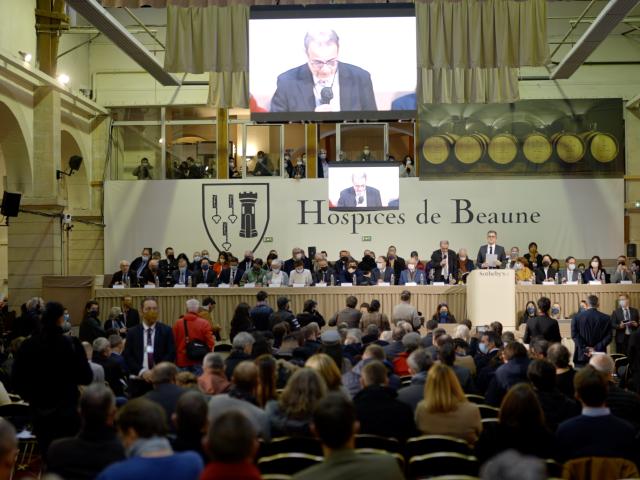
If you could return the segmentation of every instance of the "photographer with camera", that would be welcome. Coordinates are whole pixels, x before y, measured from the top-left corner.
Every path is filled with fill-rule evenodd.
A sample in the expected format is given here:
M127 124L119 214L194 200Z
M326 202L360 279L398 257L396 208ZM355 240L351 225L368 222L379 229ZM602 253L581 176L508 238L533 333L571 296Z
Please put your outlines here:
M148 159L146 157L141 159L140 165L139 165L133 170L132 174L138 178L138 180L151 180L152 178L151 172L153 168L150 164Z

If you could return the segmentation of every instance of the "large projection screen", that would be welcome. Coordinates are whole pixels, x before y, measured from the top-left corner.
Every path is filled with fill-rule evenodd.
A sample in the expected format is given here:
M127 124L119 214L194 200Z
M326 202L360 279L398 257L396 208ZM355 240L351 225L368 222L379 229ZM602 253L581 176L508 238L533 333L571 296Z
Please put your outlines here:
M298 121L383 120L414 118L416 107L416 26L414 5L382 6L333 5L322 7L252 7L249 29L251 120L269 122Z

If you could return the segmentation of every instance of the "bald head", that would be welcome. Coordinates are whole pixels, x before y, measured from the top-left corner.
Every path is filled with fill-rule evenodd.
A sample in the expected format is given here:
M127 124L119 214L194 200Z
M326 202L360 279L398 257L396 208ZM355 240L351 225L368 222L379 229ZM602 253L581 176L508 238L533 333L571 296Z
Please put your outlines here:
M589 363L594 369L611 377L615 372L615 363L613 359L609 355L605 354L596 354L591 356Z
M257 386L258 376L258 368L253 362L247 361L243 361L238 364L234 370L232 376L232 381L240 390L251 391Z
M152 371L151 378L153 385L167 384L171 383L175 383L176 376L178 372L176 365L170 362L161 362L154 367Z

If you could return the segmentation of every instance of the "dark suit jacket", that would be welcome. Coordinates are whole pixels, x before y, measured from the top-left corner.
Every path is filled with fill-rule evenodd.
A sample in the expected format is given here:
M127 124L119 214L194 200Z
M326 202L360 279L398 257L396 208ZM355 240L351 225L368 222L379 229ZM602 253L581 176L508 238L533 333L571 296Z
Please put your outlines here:
M616 308L611 315L611 319L612 327L615 331L615 343L623 343L625 335L625 328L618 330L617 328L623 324L624 320L624 313L622 308ZM640 317L638 309L629 307L629 311L630 321L640 322ZM637 328L630 328L632 334Z
M574 316L571 322L571 334L575 344L574 363L581 364L587 363L589 359L584 355L588 346L599 352L606 352L607 345L611 342L612 336L612 332L611 321L609 316L600 312L596 309L590 308Z
M128 330L127 337L123 354L128 369L131 374L136 375L142 370L144 350L144 328L142 324L139 324ZM164 361L175 362L176 353L172 329L167 325L157 322L155 326L154 351L154 362L157 364Z
M91 317L87 317L82 320L79 329L79 338L81 342L85 341L91 343L97 338L102 337L106 337L106 333L98 319Z
M294 269L294 266L295 260L291 258L284 262L282 266L282 270L289 275L291 271L295 270ZM304 264L304 268L309 270L312 271L313 269L312 263L310 259L306 257L303 257L302 260Z
M185 273L185 282L187 286L192 286L193 276L192 272L187 269ZM180 277L180 272L179 270L175 270L171 275L172 279L172 284L174 285L179 283Z
M547 316L541 316L528 319L524 336L524 343L530 344L532 340L539 338L543 338L549 342L553 343L557 343L561 341L561 338L558 321Z
M390 267L386 267L384 273L381 273L379 269L377 267L372 270L372 275L376 283L380 280L389 283L391 279L391 275L394 274L394 270Z
M123 314L125 318L126 326L129 329L136 325L140 324L140 318L139 313L136 309L132 308L127 312L126 313L123 309Z
M545 274L543 267L541 267L535 270L536 285L537 284L542 284L544 280L549 279L555 279L556 271L556 270L551 267L548 268L546 275Z
M210 286L214 286L217 281L217 276L215 272L211 267L205 272L204 270L200 270L196 273L194 277L195 285L205 283Z
M174 425L172 419L172 415L176 412L176 407L179 397L187 391L187 390L171 383L164 384L155 385L154 389L145 394L145 398L154 402L161 406L166 413L167 423L171 430L175 429L170 427Z
M333 275L334 281L337 282L339 277L336 273L332 268L328 267L326 273L320 270L313 272L312 276L314 283L325 283L330 284L331 280L331 276Z
M234 278L232 279L230 278L231 274L231 270L232 269L228 268L221 270L220 274L217 281L218 284L228 284L239 285L240 280L244 274L244 270L243 270L238 267L235 272Z
M356 193L354 187L350 187L341 191L337 206L340 207L357 207L356 198ZM382 207L382 204L379 190L372 187L366 186L366 197L367 207Z
M581 277L581 273L576 269L572 271L565 269L560 269L559 272L560 281L562 282L565 278L567 282L571 281L572 282L579 282L579 278Z
M155 284L155 277L153 273L150 269L146 268L143 272L139 280L139 287L143 287L148 284ZM158 270L156 273L158 277L159 284L160 288L166 286L166 277L162 271Z
M119 270L112 275L111 281L109 287L112 288L114 284L122 283L122 272ZM138 280L137 275L134 271L130 270L128 274L129 278L130 285L132 288L138 286Z
M439 249L432 253L431 257L431 261L435 270L434 273L434 281L439 282L443 281L447 281L447 279L444 279L442 275L442 269L443 267L439 264L443 261L442 255L442 251ZM457 255L453 250L448 250L447 255L448 270L450 274L453 274L453 278L457 278Z
M270 112L315 112L316 104L314 92L313 76L307 64L300 66L287 71L278 76L276 91L271 101ZM340 111L376 111L377 108L370 75L367 71L350 64L339 62L338 68L340 96Z
M477 268L481 268L481 265L485 262L488 251L488 245L485 244L480 247L477 257L476 264ZM494 249L493 253L498 256L498 260L504 264L507 258L505 252L504 247L497 245L494 245Z

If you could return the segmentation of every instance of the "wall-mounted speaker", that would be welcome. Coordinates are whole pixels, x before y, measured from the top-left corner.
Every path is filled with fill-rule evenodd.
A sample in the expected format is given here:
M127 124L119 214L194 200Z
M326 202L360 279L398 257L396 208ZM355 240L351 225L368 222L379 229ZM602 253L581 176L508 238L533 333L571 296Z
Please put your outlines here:
M637 244L633 243L629 243L628 245L627 243L627 257L631 258L632 256L634 259L637 255Z
M3 195L2 203L0 207L0 214L6 217L17 217L19 210L21 198L21 193L12 193L5 191Z

